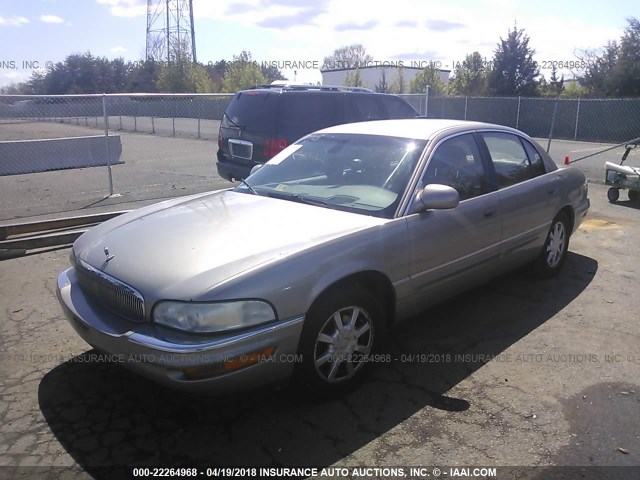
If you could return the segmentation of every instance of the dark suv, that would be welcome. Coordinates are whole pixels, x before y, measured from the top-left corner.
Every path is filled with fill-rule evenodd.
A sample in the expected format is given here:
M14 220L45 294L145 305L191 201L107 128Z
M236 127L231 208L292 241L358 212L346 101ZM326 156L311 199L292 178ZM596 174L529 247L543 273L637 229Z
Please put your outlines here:
M246 178L254 165L264 163L290 144L307 134L320 129L339 124L373 120L414 118L418 114L407 102L394 95L375 93L365 88L330 86L275 86L271 85L237 92L228 106L221 122L218 139L217 170L220 176L229 180Z

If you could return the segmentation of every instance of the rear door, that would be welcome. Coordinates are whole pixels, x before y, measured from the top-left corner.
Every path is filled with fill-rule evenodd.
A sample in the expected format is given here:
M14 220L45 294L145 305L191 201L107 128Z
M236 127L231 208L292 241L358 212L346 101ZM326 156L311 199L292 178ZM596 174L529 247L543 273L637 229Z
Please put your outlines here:
M557 201L559 185L558 175L552 172L546 173L544 164L540 156L528 140L512 133L502 132L485 132L478 133L490 156L500 196L500 208L503 220L503 232L502 236L504 261L508 265L518 264L536 256L542 247L558 205Z

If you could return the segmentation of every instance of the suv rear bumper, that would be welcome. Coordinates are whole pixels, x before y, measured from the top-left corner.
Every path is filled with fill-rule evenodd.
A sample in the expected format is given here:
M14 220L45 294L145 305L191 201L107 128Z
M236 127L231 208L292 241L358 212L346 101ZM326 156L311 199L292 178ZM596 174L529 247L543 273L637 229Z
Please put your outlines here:
M232 178L238 179L244 179L248 177L253 166L254 165L245 165L230 161L224 156L224 155L218 154L217 159L216 166L218 174L221 178L231 181Z

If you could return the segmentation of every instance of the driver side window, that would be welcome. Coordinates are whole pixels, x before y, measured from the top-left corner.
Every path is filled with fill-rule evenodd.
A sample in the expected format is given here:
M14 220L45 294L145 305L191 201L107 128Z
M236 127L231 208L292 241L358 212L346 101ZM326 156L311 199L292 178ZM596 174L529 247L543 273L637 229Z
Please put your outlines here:
M486 177L479 150L472 134L463 134L445 141L437 147L430 160L423 179L423 185L434 184L441 184L451 186L457 190L461 201L481 195L488 192Z

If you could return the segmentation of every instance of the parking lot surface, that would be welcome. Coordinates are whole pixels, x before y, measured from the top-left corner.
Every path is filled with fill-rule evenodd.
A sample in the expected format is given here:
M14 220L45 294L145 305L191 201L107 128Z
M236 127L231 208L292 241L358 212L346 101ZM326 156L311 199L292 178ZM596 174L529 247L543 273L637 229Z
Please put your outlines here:
M565 268L557 278L547 281L534 280L521 271L498 279L425 312L391 332L388 344L391 362L377 365L371 377L357 390L339 399L325 400L304 396L293 387L250 392L231 398L192 397L160 387L107 362L79 338L63 316L55 297L55 278L68 264L68 248L0 262L0 466L47 467L40 469L16 469L12 474L36 472L43 478L108 478L96 467L113 465L366 466L428 465L537 466L564 465L640 465L640 323L638 319L639 207L623 200L615 206L606 202L606 186L590 185L592 208L588 219L572 239Z
M119 117L110 117L110 135L120 135L122 147L122 163L112 166L112 177L115 196L106 198L110 193L107 167L75 169L0 177L0 224L31 217L92 209L97 206L117 205L130 202L167 198L229 187L230 183L218 176L215 168L217 146L216 141L219 121L201 120L199 140L197 119L156 118L153 135L150 118L137 117L134 133L132 117L122 117L122 131ZM105 133L100 119L88 118L85 126L84 118L70 118L68 123L42 122L22 122L1 125L0 140L40 139L99 135ZM550 154L560 166L567 154L571 161L610 148L609 144L555 140L551 141ZM621 147L574 163L591 181L603 183L605 161L619 162L624 151ZM626 164L640 166L640 149L630 155ZM547 139L536 139L543 147L547 146Z

